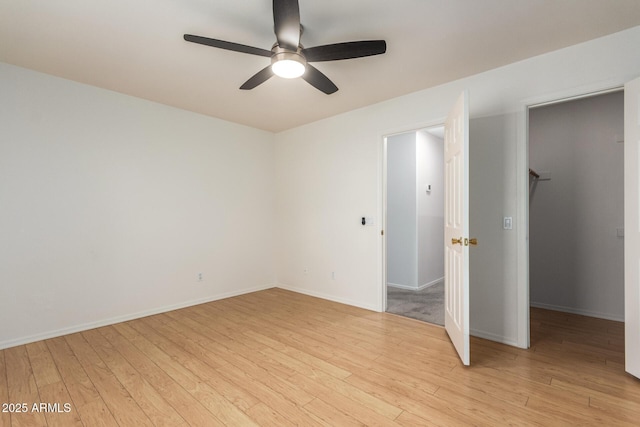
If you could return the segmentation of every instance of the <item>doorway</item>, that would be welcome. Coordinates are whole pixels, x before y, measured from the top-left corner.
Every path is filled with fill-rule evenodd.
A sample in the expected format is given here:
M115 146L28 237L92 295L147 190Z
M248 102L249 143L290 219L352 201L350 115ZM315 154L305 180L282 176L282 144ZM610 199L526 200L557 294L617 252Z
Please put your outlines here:
M444 127L440 125L385 137L386 161L386 224L385 228L386 238L386 311L392 313L444 326Z
M529 108L529 260L529 298L531 307L624 322L624 91L616 90L577 99L556 102Z

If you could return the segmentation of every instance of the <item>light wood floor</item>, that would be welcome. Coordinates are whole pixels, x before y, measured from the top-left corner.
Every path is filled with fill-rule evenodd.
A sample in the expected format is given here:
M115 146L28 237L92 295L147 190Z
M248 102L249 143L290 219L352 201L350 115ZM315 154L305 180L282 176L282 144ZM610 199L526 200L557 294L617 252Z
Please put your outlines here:
M511 425L638 425L640 418L640 382L623 372L623 324L532 308L532 348L527 351L478 339L471 341L472 367L462 367L442 328L386 313L375 313L277 289L273 289L0 351L0 403L27 403L28 413L0 413L0 426L112 426L188 426L292 426L400 425L404 426ZM60 403L60 412L32 412L32 403ZM63 404L70 403L70 412L65 413Z

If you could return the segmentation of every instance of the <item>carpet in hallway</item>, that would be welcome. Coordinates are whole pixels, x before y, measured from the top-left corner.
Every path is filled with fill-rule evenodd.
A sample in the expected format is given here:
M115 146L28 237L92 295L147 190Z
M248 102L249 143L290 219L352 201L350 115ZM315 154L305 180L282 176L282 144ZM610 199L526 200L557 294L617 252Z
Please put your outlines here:
M442 282L418 291L403 289L389 286L387 289L387 312L400 315L435 324L444 325L444 283Z

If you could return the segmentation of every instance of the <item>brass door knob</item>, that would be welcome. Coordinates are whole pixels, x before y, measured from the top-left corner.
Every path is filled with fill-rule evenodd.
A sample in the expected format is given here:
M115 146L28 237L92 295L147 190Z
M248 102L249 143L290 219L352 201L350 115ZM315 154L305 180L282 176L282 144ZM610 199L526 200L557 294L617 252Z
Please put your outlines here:
M477 238L473 238L469 239L468 243L473 246L475 246L479 243L478 242Z
M458 244L462 245L463 243L462 237L458 238L459 239L452 238L452 245Z

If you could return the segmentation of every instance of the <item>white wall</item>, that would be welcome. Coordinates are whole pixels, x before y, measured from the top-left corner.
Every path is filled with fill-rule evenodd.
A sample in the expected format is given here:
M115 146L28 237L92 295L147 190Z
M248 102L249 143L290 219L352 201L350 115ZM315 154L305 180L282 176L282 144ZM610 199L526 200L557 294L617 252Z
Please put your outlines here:
M387 283L393 285L406 288L418 288L418 245L417 241L418 227L416 215L417 203L417 186L416 133L411 132L398 135L390 136L387 140L387 267Z
M617 86L640 74L639 27L313 123L275 135L5 65L0 66L0 347L143 314L268 286L276 279L284 288L376 310L383 309L382 248L382 136L442 123L448 110L463 89L471 93L471 235L481 242L471 253L471 326L475 334L512 344L527 342L519 310L528 302L528 271L524 265L528 192L524 183L525 104ZM501 230L503 215L515 217L514 231ZM373 216L379 223L374 227L362 227L360 217ZM196 283L196 273L203 272L205 281Z
M269 287L275 283L274 256L274 138L272 134L0 63L0 348L149 313ZM203 273L203 282L197 282L197 273Z
M623 227L623 156L624 146L620 141L624 134L624 93L619 92L585 99L532 109L529 116L529 164L538 171L549 172L551 180L533 182L530 204L530 251L531 305L624 321L624 238L617 235L617 229Z
M444 275L444 153L444 141L425 130L416 131L416 189L417 211L418 285L422 287L434 285L443 279ZM426 191L427 184L431 186L431 192Z
M450 107L464 87L470 89L471 123L471 192L480 192L471 198L471 237L479 237L479 246L471 249L471 327L475 334L511 344L526 345L526 323L519 314L524 302L528 303L528 272L520 263L525 255L520 250L526 238L526 227L519 222L526 218L526 194L518 184L526 177L517 173L526 156L520 149L525 145L524 106L536 101L576 94L618 85L640 74L640 56L636 53L640 42L640 27L533 58L440 86L411 94L300 127L276 135L276 175L278 226L278 279L282 286L301 292L382 311L382 239L379 227L361 227L358 219L365 214L380 218L382 213L382 136L442 123ZM502 230L502 216L514 216L514 230ZM330 271L336 271L336 280L331 280Z

